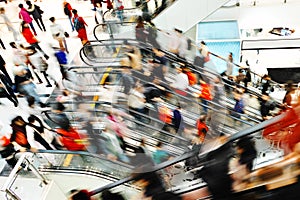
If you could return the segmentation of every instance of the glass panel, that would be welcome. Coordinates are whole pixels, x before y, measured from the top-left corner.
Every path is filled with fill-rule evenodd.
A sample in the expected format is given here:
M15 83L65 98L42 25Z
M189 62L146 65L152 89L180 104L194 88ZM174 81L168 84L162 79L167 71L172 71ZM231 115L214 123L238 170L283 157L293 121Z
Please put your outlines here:
M239 34L239 30L237 21L219 21L215 22L200 22L198 25L198 31L197 40L206 40L225 39L238 39L240 38Z

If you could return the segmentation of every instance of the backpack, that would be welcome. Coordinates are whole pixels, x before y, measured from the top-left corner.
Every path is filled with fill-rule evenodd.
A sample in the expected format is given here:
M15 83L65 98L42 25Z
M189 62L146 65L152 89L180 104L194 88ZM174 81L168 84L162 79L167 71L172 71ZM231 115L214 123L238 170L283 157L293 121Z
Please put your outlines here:
M64 11L65 15L70 16L71 14L71 12L68 8L68 4L66 4L64 8Z
M77 17L74 21L74 26L77 32L80 28L81 29L84 28L84 24L78 20L78 19Z

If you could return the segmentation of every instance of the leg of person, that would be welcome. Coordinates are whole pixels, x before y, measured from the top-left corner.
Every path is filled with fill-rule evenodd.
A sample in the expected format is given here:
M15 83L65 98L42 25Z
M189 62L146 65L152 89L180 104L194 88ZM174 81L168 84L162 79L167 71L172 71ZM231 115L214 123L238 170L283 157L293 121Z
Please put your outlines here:
M44 57L47 61L49 58L49 57L41 48L38 43L34 43L30 45L37 49L44 54Z
M69 53L66 40L67 39L63 38L63 42L64 46L66 52Z
M39 20L43 28L44 32L46 32L46 29L42 18L37 19Z
M39 18L34 18L34 19L36 23L40 29L42 32L43 30L39 21Z
M48 76L46 72L47 71L42 71L42 75L43 74L45 79L47 83L46 87L52 87L52 86L47 76Z
M15 107L18 107L18 100L14 93L13 94L12 88L11 90L6 92L7 91L4 91L4 95L13 103ZM6 93L9 92L11 93Z
M37 34L32 22L30 23L29 24L30 27L34 33L35 37Z
M0 44L2 48L2 49L6 50L5 46L1 38L0 39Z
M30 84L21 85L17 88L19 88L19 92L26 95L31 96L35 98L35 102L39 104L41 103L40 97L39 96L35 90L35 85L32 83L28 83Z
M72 28L72 31L75 31L75 29L74 25L72 21L72 18L70 16L68 17Z

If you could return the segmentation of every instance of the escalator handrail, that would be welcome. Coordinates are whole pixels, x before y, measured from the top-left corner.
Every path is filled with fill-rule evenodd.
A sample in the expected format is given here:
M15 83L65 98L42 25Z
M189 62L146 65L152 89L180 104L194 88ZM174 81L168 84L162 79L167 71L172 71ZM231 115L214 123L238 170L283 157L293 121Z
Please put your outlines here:
M187 97L181 95L176 93L173 91L167 89L165 90L171 93L177 97L179 96L179 97L189 101L192 102L196 103L209 109L222 114L219 110L213 107L214 106L216 106L219 108L223 109L227 109L227 107L216 103L217 102L209 101L213 106L212 106L206 105L198 101L192 100ZM256 123L262 122L250 116L235 112L236 111L231 111L239 115L245 117L250 120ZM229 115L229 117L242 122L245 124L252 126L253 124L239 118L232 116ZM82 74L89 73L96 73L101 74L106 72L82 72ZM132 76L135 78L144 83L148 83L142 79ZM111 72L109 73L117 74L122 73L118 72ZM123 66L112 66L115 68L120 68ZM131 70L134 71L137 73L141 74L141 73L135 70ZM222 113L226 116L228 116L227 113ZM98 68L94 66L90 68ZM71 70L75 68L70 69ZM90 67L85 67L88 68ZM175 106L174 104L173 106Z
M209 50L209 54L210 54L222 60L226 61L228 60L224 58L210 51ZM165 34L170 35L170 33L166 31L164 31L155 27L152 28L154 28L158 31L162 32L163 33L167 33ZM255 72L250 70L250 73L256 76L259 76L261 78L263 77L259 74ZM243 69L246 67L243 67L240 65L236 63L232 62L233 64L239 68ZM272 83L276 86L280 86L281 85L273 80L269 81ZM179 57L176 58L182 61L180 62L182 62L186 63L187 61L181 58L177 58ZM193 46L198 47L196 43L193 40L192 43L193 41ZM164 51L170 55L171 55L173 54L167 51L163 50ZM190 62L189 64L191 64Z
M173 91L167 89L165 90L171 93L177 97L179 96L179 97L189 101L205 107L209 109L229 117L242 122L245 124L252 126L253 124L239 118L229 115L226 113L221 112L216 108L212 107L214 106L218 106L216 107L223 109L227 109L227 107L216 103L217 102L209 101L213 106L206 105L198 101L192 100L187 97L181 95L176 93ZM248 119L256 123L262 122L250 116L246 115L233 111L231 112L233 112L240 116L246 117ZM95 73L99 74L106 73L104 72L81 72L82 74L89 73ZM147 82L142 79L132 76L135 78L139 80L140 82L147 83ZM111 72L109 73L117 74L122 73L118 72ZM123 66L112 66L116 68L120 68ZM141 74L140 72L133 70L134 71L137 73ZM90 67L92 68L98 68L96 67ZM74 69L73 67L71 70ZM85 67L88 68L90 68L89 67ZM96 86L99 84L95 85ZM91 84L90 86L92 86ZM173 106L175 106L174 104Z
M187 152L180 156L179 156L172 160L167 161L155 166L152 170L149 170L149 172L154 172L183 161L187 159L192 157L198 155L200 163L205 161L208 154L215 152L223 148L233 142L243 137L250 135L259 131L283 119L283 116L280 115L265 121L252 127L246 129L238 132L237 133L230 136L229 137L225 143L213 150L199 155L198 154L198 152L191 151ZM129 177L119 180L115 182L99 188L91 191L90 194L95 195L104 191L128 182L134 180L134 176L129 176Z
M90 156L94 158L96 158L110 162L121 166L130 169L134 169L134 167L125 163L115 160L114 161L105 157L105 156L100 155L91 153L87 151L79 151L61 150L46 150L40 149L36 152L38 153L42 153L59 154L73 154L86 156Z

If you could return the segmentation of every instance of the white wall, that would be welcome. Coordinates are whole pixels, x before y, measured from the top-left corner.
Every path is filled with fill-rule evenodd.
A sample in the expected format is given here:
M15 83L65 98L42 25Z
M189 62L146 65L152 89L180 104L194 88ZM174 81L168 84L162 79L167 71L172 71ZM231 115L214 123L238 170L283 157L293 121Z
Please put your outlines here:
M300 17L299 13L300 9L300 1L295 2L287 3L286 4L282 3L264 5L250 6L243 6L231 8L221 8L217 11L211 15L207 17L204 21L220 21L227 20L238 19L238 22L241 29L262 28L284 27L295 28L297 34L297 28L300 33Z
M171 30L175 27L182 30L184 32L188 30L208 15L216 10L230 0L177 0L176 2L164 11L153 20L157 27L166 30Z

